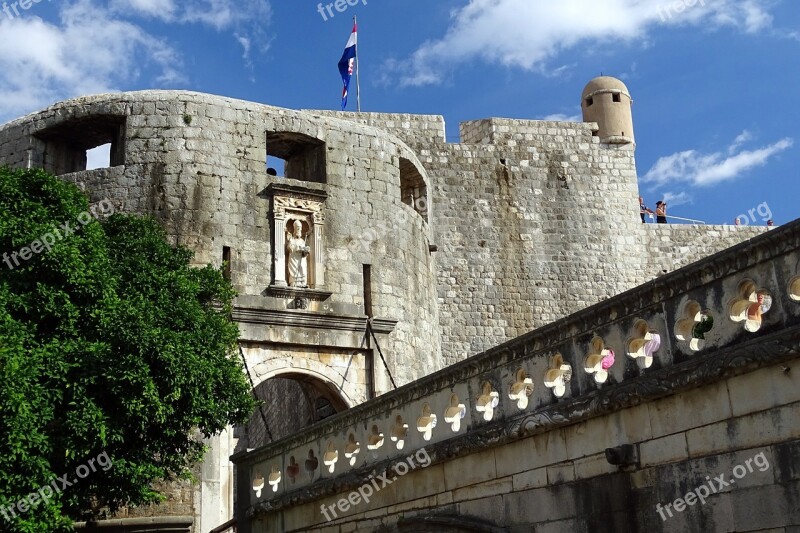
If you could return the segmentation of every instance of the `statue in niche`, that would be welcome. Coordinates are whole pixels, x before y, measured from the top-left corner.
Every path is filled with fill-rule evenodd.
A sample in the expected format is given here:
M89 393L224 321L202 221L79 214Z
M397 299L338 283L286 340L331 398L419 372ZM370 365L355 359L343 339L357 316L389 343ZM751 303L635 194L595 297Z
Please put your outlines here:
M290 287L308 288L308 256L310 252L310 248L302 234L303 230L302 221L296 220L293 223L293 233L287 232L286 242L287 242L288 281Z

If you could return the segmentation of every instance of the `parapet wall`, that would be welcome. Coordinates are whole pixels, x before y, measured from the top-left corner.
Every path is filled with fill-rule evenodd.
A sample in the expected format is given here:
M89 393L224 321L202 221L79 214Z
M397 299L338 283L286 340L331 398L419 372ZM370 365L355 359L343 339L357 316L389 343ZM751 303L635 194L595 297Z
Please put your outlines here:
M460 127L461 143L466 144L497 145L502 146L525 146L531 141L538 137L540 143L546 139L553 143L560 143L570 136L575 136L576 132L580 132L584 135L591 136L597 129L596 124L592 123L495 118L461 122Z
M373 113L341 112L326 110L303 110L312 115L323 117L333 117L381 129L395 135L409 145L426 144L440 144L446 142L446 134L444 117L440 115L423 115L400 113Z

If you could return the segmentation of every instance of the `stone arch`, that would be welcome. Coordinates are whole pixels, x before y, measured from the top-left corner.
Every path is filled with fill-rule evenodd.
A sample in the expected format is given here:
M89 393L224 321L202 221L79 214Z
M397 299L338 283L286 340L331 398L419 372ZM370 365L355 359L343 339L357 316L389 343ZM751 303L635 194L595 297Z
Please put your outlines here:
M310 385L320 392L320 394L330 398L332 404L335 404L338 410L344 410L354 406L356 402L349 398L347 394L325 375L319 372L311 370L299 368L286 368L279 370L273 371L258 381L254 381L256 388L268 380L277 378L286 379L293 379Z
M414 153L401 147L398 155L400 178L400 198L403 203L413 208L426 222L429 220L430 204L428 195L429 183L425 170Z
M324 377L314 372L285 369L263 379L255 386L254 393L263 403L251 416L246 428L248 448L257 448L291 435L315 423L348 409L351 406L335 385Z
M301 430L310 425L349 408L366 400L367 393L365 386L359 386L356 376L314 358L316 354L301 352L294 353L262 347L243 347L247 361L248 369L253 380L255 394L263 403L260 411L254 412L246 426L239 448L257 448Z
M352 387L341 386L344 376L330 367L317 361L306 359L299 361L294 356L280 361L268 360L250 367L254 384L256 388L268 379L280 377L290 379L298 379L308 381L317 381L320 385L328 388L340 397L346 408L350 408L366 400L366 390L362 395ZM274 366L268 363L284 363L279 366ZM267 365L273 367L260 372ZM252 364L248 359L248 365Z

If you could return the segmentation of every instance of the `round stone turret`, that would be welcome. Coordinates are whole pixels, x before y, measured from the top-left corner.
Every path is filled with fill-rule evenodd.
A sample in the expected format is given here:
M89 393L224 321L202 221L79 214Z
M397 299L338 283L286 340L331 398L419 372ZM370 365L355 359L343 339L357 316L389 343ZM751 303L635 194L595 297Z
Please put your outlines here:
M607 76L601 76L590 81L583 91L581 104L584 122L598 122L599 129L597 134L603 143L618 144L635 144L632 113L632 98L625 84L618 79Z

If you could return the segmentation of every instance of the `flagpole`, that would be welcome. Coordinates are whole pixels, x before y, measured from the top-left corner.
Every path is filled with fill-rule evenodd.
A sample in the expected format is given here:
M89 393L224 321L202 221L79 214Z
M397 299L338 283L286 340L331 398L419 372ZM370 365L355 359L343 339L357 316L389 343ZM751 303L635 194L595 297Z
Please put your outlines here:
M358 52L359 46L357 42L356 47L356 57L355 55L356 63L356 68L357 90L357 110L360 114L361 110L360 89L360 78L359 74L360 68L360 62L358 56ZM355 15L353 18L354 22L354 25L357 29L357 19Z

